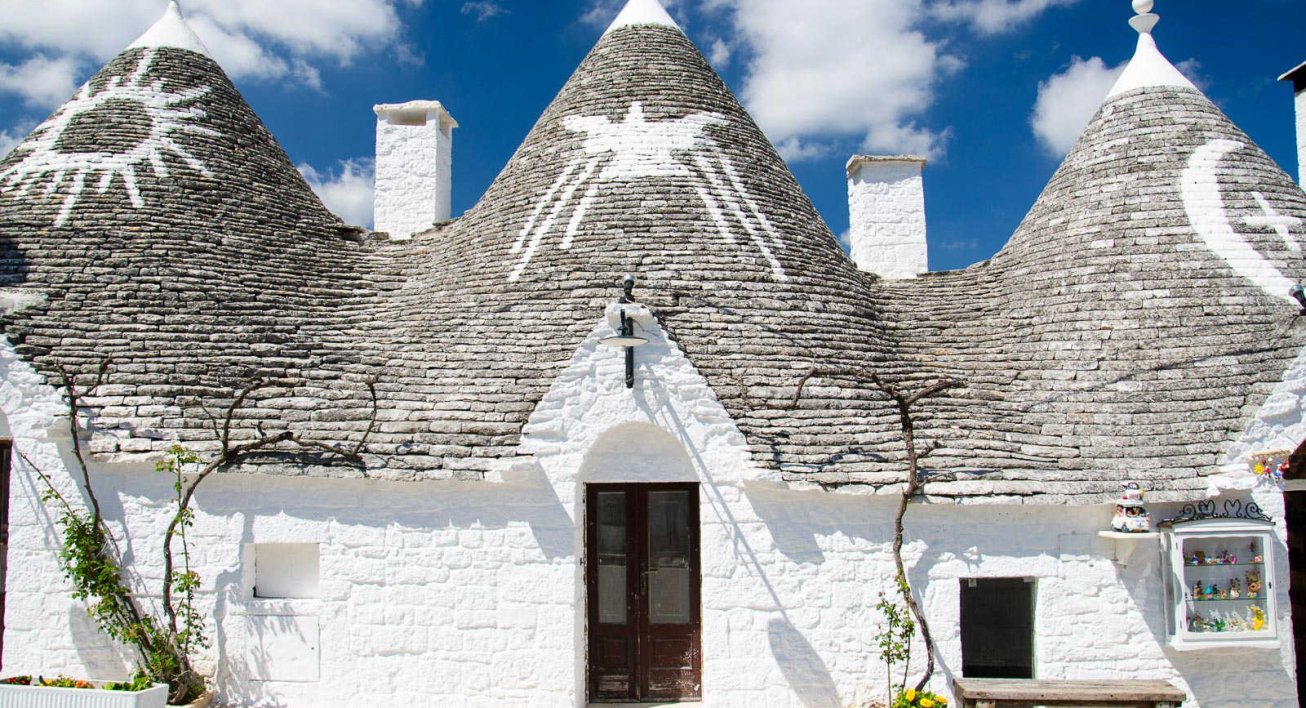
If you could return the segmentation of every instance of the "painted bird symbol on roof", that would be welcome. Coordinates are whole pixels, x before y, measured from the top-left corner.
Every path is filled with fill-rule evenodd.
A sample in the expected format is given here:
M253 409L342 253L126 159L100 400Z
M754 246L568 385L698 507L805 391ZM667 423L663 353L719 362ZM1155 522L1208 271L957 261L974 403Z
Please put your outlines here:
M732 225L736 221L771 267L778 281L787 279L771 248L784 248L774 228L746 190L733 164L706 131L709 126L724 126L729 123L722 114L702 112L667 121L648 121L641 102L633 102L624 118L616 123L606 116L570 116L562 122L569 132L584 133L583 155L573 158L537 203L510 250L513 255L521 254L508 280L517 281L549 233L565 214L570 214L559 247L569 249L603 183L631 182L651 178L688 178L719 234L730 244L738 244ZM583 186L585 191L576 199Z

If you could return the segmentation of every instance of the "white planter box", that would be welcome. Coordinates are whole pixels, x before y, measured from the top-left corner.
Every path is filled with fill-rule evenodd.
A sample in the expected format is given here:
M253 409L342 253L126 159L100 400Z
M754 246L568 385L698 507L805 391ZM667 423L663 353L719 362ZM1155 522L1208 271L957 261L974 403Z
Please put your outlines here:
M156 684L151 688L137 692L31 686L0 685L0 708L166 708L168 689L166 684ZM94 682L97 686L106 682Z

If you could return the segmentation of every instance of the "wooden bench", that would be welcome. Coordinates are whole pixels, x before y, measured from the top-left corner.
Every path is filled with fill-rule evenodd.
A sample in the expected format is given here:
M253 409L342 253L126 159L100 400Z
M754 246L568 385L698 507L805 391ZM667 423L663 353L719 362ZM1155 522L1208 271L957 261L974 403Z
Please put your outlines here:
M1154 680L1108 680L1086 681L958 678L953 681L954 695L960 708L1028 708L1036 706L1119 706L1135 708L1179 708L1187 695L1166 681Z

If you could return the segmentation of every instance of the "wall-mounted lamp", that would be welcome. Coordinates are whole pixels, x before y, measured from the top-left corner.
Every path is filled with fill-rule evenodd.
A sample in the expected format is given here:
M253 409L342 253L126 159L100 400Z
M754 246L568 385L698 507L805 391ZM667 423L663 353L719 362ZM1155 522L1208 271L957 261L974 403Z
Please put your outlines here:
M1296 284L1291 287L1289 293L1299 304L1301 308L1299 314L1305 316L1306 316L1306 291L1301 284Z
M625 349L625 380L627 388L634 388L634 348L643 344L647 344L649 340L634 334L634 322L627 314L624 308L620 308L620 324L618 334L600 340L600 344L608 346L621 347ZM623 294L618 301L619 305L635 303L632 292L636 280L633 274L626 274L622 282Z

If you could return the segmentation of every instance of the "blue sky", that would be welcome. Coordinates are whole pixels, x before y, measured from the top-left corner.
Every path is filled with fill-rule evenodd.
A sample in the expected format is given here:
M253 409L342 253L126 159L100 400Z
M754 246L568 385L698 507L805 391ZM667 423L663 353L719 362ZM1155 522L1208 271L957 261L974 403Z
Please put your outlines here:
M848 227L844 163L853 152L929 154L925 183L932 269L960 268L989 257L1006 242L1112 81L1113 72L1131 56L1137 35L1125 24L1132 13L1128 0L664 0L670 10L775 142L835 234ZM472 207L621 6L621 0L280 0L276 3L217 0L183 0L183 12L265 122L331 207L353 222L370 220L370 167L375 127L372 104L424 98L442 100L462 126L455 134L453 213ZM1156 0L1161 22L1155 33L1160 49L1290 174L1297 175L1291 89L1275 77L1306 59L1306 3L1301 0ZM165 0L0 0L0 151L6 152L104 62L146 29L163 10Z

